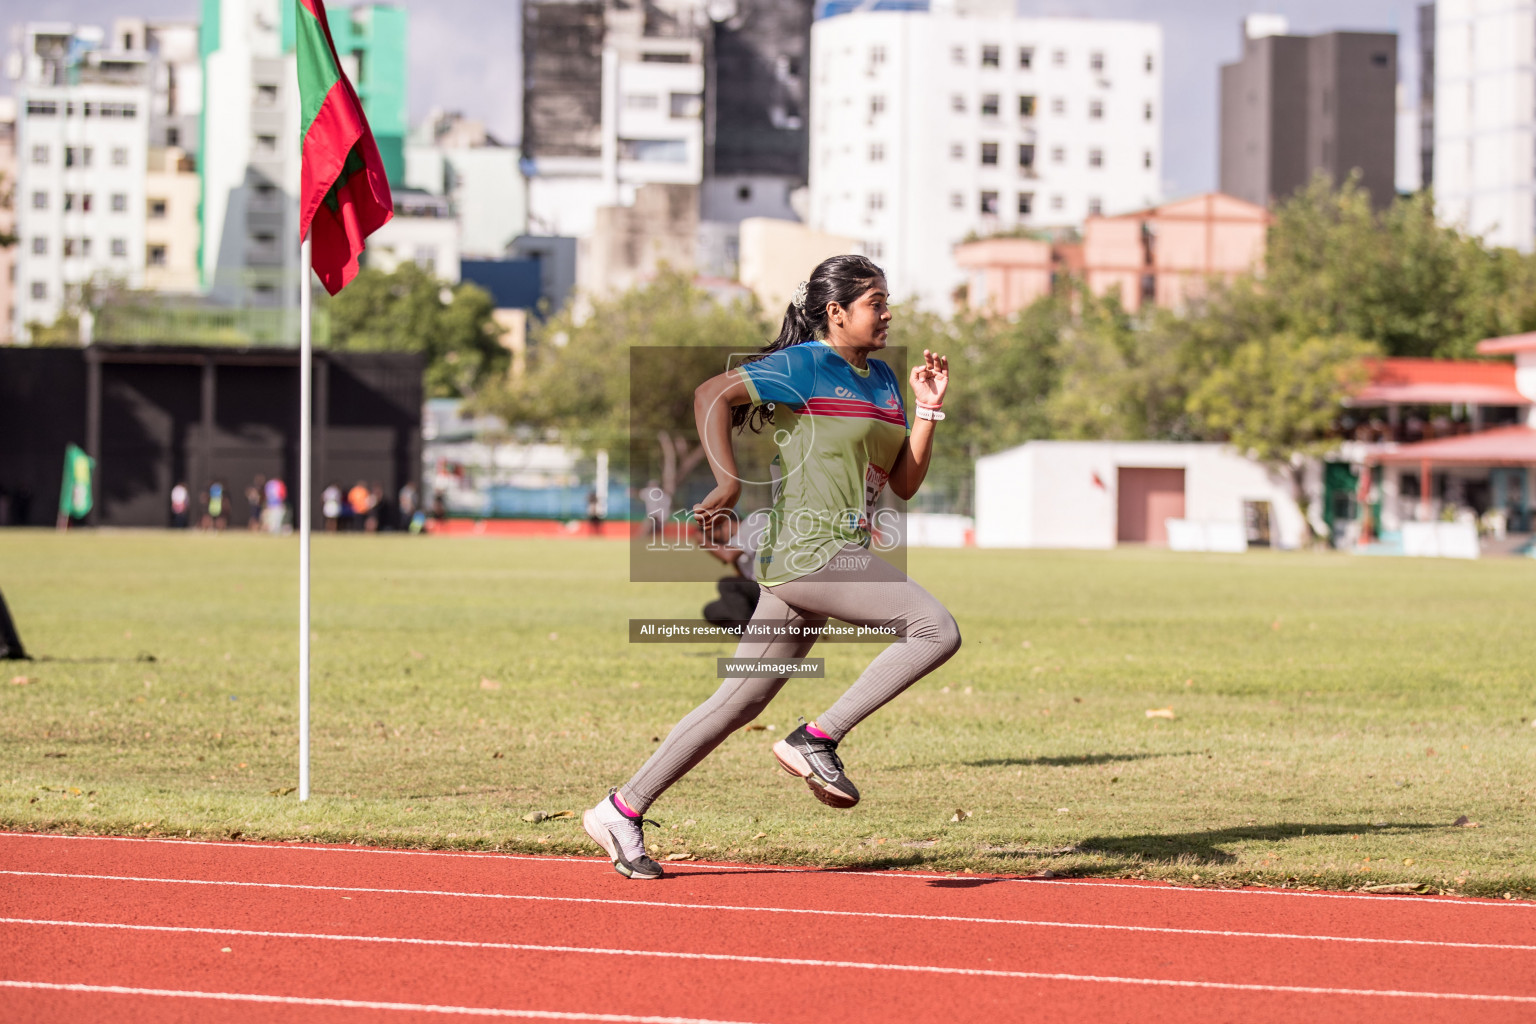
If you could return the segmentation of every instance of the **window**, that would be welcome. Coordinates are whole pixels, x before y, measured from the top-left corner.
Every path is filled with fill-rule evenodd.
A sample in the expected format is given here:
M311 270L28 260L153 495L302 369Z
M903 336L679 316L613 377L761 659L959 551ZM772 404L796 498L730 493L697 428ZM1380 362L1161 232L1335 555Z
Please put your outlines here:
M1145 71L1151 74L1154 70L1154 54L1148 53L1145 58Z
M1152 102L1149 101L1144 104L1144 120L1149 122L1153 120L1154 114Z
M964 160L964 147L962 143L958 142L953 142L950 146L950 156L952 160Z
M871 97L870 104L870 111L871 115L877 115L883 113L885 109L885 100L883 96L878 94Z
M1054 67L1065 67L1067 63L1067 55L1065 50L1057 49L1052 53L1052 62Z
M984 215L995 215L999 213L999 193L995 191L983 191L980 195L980 212Z
M1094 99L1089 102L1089 115L1090 119L1099 120L1103 120L1104 108L1103 100Z
M58 105L56 101L28 100L26 111L28 116L58 116Z
M128 162L128 151L126 147L114 147L112 151L111 161L114 166L125 166Z
M673 63L684 64L691 63L688 54L679 52L644 52L641 57L642 63Z
M1020 192L1018 196L1017 211L1020 216L1028 216L1032 214L1034 202L1034 193L1028 192Z
M744 184L737 187L737 200L743 202L749 202L752 198L752 189L750 185Z
M71 258L75 256L76 252L76 241L72 238L63 238L62 255L66 258Z
M1065 147L1057 146L1052 149L1052 162L1060 164L1065 162Z
M1090 54L1089 62L1091 70L1098 72L1103 71L1105 66L1105 59L1102 51L1095 51Z
M873 66L883 65L886 61L886 51L884 45L877 45L870 48L870 65Z
M1143 167L1150 170L1153 166L1153 156L1151 150L1144 151L1143 160Z
M167 216L168 200L161 198L152 198L148 200L148 217L152 219L161 219Z
M963 96L959 94L954 94L951 99L951 108L954 113L964 113L966 109L965 100Z
M880 142L872 142L869 148L869 161L873 163L883 162L885 155L884 145Z
M87 146L82 148L81 155L81 166L88 168L92 166L93 158L93 147Z
M1052 196L1051 205L1052 210L1059 211L1064 209L1064 199L1060 194Z
M631 110L659 110L660 100L658 95L651 93L634 93L625 95L624 102L625 108Z
M683 119L697 118L701 116L702 110L702 95L695 93L679 93L675 92L669 94L669 113L672 118Z
M49 161L49 147L46 145L35 145L32 149L32 163L35 165L47 165Z
M966 63L965 58L965 47L956 45L951 48L951 60L954 65L963 65Z
M883 258L883 243L872 239L864 244L865 255L871 259L879 260Z
M1033 65L1034 51L1033 47L1021 47L1019 50L1019 68L1022 70L1031 70Z
M175 126L166 128L166 145L169 147L179 147L180 143L180 138L179 129Z
M1066 112L1066 100L1062 97L1055 97L1052 101L1052 113L1056 115L1064 115Z
M1019 95L1019 115L1022 117L1034 117L1036 112L1036 97L1032 95Z
M149 266L158 267L163 267L167 265L167 246L163 244L152 244L147 247L146 257L146 261Z
M1088 201L1088 212L1090 216L1098 216L1102 214L1102 200L1097 197L1091 197Z
M92 102L88 101L82 103L82 116L88 118L93 116L95 104Z
M77 160L77 148L67 145L64 149L64 166L67 168L76 166Z
M1390 56L1385 52L1378 52L1371 55L1371 61L1372 65L1379 68L1385 68L1389 66L1390 62Z
M76 203L76 193L64 193L63 209L66 213L74 210Z
M981 67L1000 68L1000 47L996 45L983 45L981 53Z
M111 198L111 208L113 213L119 213L126 212L127 208L127 195L124 193L114 193Z
M111 118L134 119L137 114L137 106L133 103L112 103L102 102L99 113L102 118Z
M93 193L83 193L81 196L81 211L87 213L92 212L93 206Z
M998 163L999 144L995 142L982 142L980 149L980 161L982 165L991 166L996 166Z
M1032 170L1035 162L1035 148L1034 144L1029 144L1020 144L1018 148L1018 159L1019 167L1024 170Z
M654 163L686 163L688 156L686 140L682 139L618 139L619 160Z
M414 248L413 261L419 266L431 272L435 272L437 253L437 246L419 245Z
M48 193L44 191L34 191L32 194L32 208L36 210L46 210L48 207Z
M867 206L870 211L879 211L884 209L884 197L882 192L870 192L867 198Z
M276 236L270 232L256 232L251 236L254 243L258 246L271 246L276 240Z
M92 240L89 236L79 239L79 250L82 257L87 258L91 256Z
M961 192L952 192L950 195L950 205L952 209L962 209L964 205L964 198Z
M48 251L48 240L46 236L36 236L32 239L31 252L35 255L46 255Z
M119 238L113 238L110 244L111 255L114 257L126 257L127 253L127 243L125 239Z
M47 286L45 282L37 281L31 282L30 291L31 299L40 301L46 300L48 295Z
M261 83L256 86L256 99L258 104L264 106L275 106L278 100L278 85L269 83Z
M986 116L995 117L999 115L1000 109L1000 98L998 94L984 94L981 100L981 115Z
M262 134L255 136L255 148L258 153L267 154L272 154L277 152L277 140L276 135Z
M1093 148L1089 150L1088 160L1089 166L1093 168L1101 168L1103 165L1103 151L1099 148Z

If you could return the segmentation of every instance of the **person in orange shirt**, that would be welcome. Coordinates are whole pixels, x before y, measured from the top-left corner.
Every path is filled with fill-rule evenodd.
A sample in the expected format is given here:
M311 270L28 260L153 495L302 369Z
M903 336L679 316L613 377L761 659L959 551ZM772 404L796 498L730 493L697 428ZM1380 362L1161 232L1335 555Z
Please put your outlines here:
M365 482L360 480L348 491L347 502L357 529L361 529L371 508L372 496L369 488Z

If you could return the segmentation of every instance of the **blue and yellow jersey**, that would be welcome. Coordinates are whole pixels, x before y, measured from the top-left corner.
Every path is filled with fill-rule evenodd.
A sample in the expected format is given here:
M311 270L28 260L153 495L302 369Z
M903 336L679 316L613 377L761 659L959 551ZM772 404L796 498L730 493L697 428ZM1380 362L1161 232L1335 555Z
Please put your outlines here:
M869 547L871 515L909 432L899 379L889 365L873 359L861 371L825 342L808 340L737 368L755 405L771 406L773 436L778 449L773 514L758 553L757 581L768 587L818 570L846 543Z

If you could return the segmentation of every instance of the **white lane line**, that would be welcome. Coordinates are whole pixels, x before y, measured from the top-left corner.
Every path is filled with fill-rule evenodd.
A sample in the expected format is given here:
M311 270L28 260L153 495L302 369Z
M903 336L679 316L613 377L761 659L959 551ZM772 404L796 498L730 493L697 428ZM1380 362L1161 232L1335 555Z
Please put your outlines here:
M0 987L46 989L69 991L183 997L335 1007L419 1011L458 1014L570 1020L592 1020L646 1024L740 1024L735 1022L664 1016L644 1016L444 1006L356 1000L140 988L21 981L0 979ZM1016 972L1009 976L1016 979L1309 995L1400 998L1527 1004L1536 1002L1536 996L1340 988L1315 986L1296 986L1073 974L1054 972Z
M881 970L922 971L950 974L1009 977L1018 976L1016 972L994 969L955 968L925 965L902 965L676 951L659 951L502 942L242 929L0 917L0 925L8 924L179 933L449 947L476 949L623 955L795 965L809 965ZM1228 937L1459 948L1505 951L1536 952L1536 945L1525 945L1368 938L1096 924L1017 920L997 922L1032 927L1050 927Z
M787 873L917 880L970 880L975 881L1048 884L1060 889L1094 887L1161 893L1211 894L1301 897L1389 902L1407 902L1456 907L1490 907L1536 909L1536 901L1447 896L1430 896L1313 892L1272 888L1214 888L1183 886L1159 882L1121 881L1090 881L1074 878L1046 879L1026 876L958 875L915 872L899 870L867 871L703 862L667 865L668 869L682 874L699 873L716 870ZM259 850L288 850L447 858L564 863L609 869L609 861L600 857L564 857L498 853L393 849L361 846L222 841L121 836L91 836L45 833L0 833L0 838L32 838L107 842L150 843Z
M312 997L283 996L249 993L215 992L72 983L57 983L0 979L0 987L82 993L188 998L223 1001L339 1008L433 1013L454 1015L556 1020L612 1022L616 1024L746 1024L737 1022L684 1017L510 1009Z
M1 870L0 875L64 878L68 879L330 891L398 895L412 895L629 906L691 910L793 914L913 921L939 921L973 924L991 924L1030 927L1044 927L1226 937L1516 951L1536 951L1532 945L1378 938L1167 927L943 915L716 904L700 904L597 898L433 890L333 886L292 883L234 881ZM3 922L22 922L30 919L0 918Z

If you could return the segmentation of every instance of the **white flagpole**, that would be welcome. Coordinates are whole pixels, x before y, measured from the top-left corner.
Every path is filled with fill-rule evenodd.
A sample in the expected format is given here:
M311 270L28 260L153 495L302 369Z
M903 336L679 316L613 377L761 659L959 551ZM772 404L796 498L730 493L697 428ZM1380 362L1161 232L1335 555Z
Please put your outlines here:
M312 351L311 318L312 312L311 277L312 239L307 237L301 242L300 334L301 338L300 369L300 462L298 488L298 527L300 548L299 645L299 774L298 795L299 801L308 801L310 790L309 737L310 683L310 576L312 405Z

